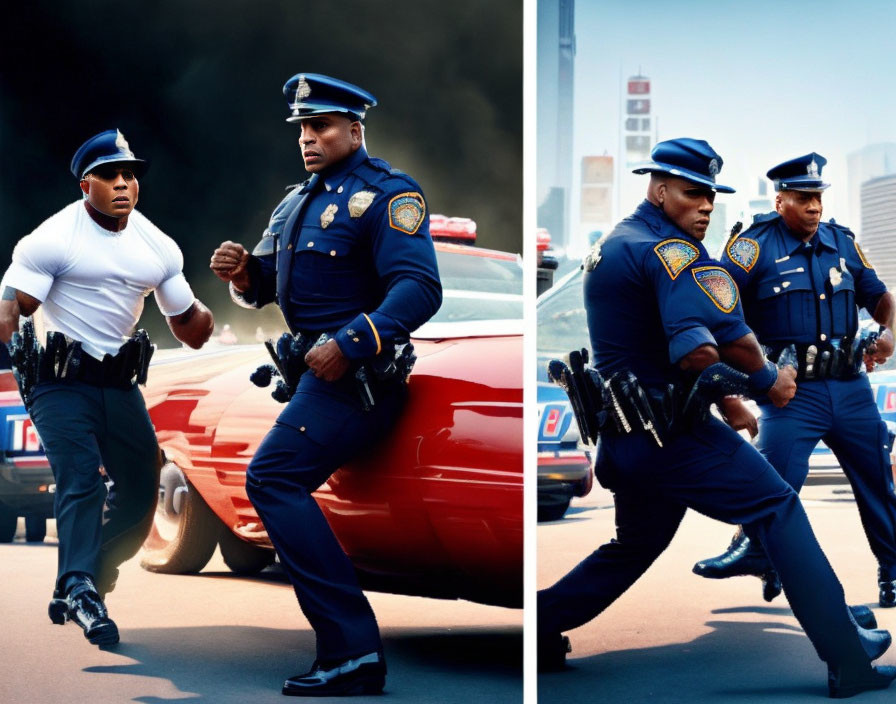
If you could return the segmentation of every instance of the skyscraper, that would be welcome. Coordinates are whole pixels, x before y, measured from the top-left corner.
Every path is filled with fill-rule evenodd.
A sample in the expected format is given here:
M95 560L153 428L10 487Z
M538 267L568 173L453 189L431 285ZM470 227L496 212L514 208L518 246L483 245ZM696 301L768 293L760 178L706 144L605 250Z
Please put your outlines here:
M574 18L574 0L538 0L537 13L538 69L537 120L537 181L536 185L538 206L537 225L549 229L554 246L567 248L570 237L570 195L573 178L573 88L575 47Z
M861 244L867 258L875 268L879 277L891 288L896 287L896 221L892 215L896 210L896 173L869 180L862 184L860 192L861 218Z

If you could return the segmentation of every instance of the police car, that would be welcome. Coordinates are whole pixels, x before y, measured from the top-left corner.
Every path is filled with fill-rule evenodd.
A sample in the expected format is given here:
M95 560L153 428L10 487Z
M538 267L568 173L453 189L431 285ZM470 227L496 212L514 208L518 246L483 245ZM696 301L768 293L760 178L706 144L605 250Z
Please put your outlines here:
M504 606L521 607L523 542L522 266L518 255L473 247L476 226L470 220L432 216L431 225L443 290L443 304L435 317L411 335L418 358L409 382L409 401L395 429L371 452L339 469L314 495L343 549L352 561L364 589L462 599ZM235 572L251 575L275 560L271 542L245 491L245 470L257 447L283 407L271 398L270 389L252 386L248 375L259 365L270 361L264 348L257 344L226 346L199 351L162 350L156 353L143 394L165 458L156 517L140 563L148 570L166 573L199 572L219 545L224 562ZM247 328L254 328L257 318L247 311Z
M18 516L24 516L27 542L41 542L46 534L46 519L53 517L53 491L55 487L52 471L32 422L24 406L11 370L8 353L4 345L0 345L0 426L3 430L3 443L0 449L0 543L12 542L16 532Z
M538 298L537 305L538 316L537 335L538 376L537 390L538 412L538 521L558 520L563 517L573 498L586 495L592 488L591 452L581 442L577 424L566 394L560 387L548 381L546 369L549 360L562 357L571 350L589 347L587 324L582 295L582 271L577 269L562 278Z

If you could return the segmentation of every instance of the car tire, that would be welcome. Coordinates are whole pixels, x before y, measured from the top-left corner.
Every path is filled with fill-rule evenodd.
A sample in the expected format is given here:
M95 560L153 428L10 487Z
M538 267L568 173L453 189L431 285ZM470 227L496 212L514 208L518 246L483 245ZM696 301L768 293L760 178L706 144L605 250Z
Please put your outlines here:
M179 468L174 462L168 462L161 468L160 477L159 498L151 531L143 546L144 550L140 565L148 571L169 574L185 574L198 572L208 563L217 546L223 525Z
M228 530L223 530L219 543L222 557L226 565L235 573L241 575L255 575L273 563L275 558L275 551L257 546L241 539Z
M8 543L12 542L16 534L18 517L14 510L4 506L0 506L0 543Z
M25 515L25 538L26 542L43 542L46 536L47 530L47 525L46 520L43 516Z
M537 509L537 522L546 522L559 520L563 518L570 505L571 498L567 497L563 499L558 497L550 502L539 502Z

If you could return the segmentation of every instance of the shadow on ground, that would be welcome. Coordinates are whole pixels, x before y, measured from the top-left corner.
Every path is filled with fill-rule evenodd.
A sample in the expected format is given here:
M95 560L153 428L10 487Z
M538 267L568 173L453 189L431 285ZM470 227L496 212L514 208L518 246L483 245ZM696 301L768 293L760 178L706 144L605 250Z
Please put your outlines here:
M539 702L546 704L583 701L640 703L715 702L782 704L796 702L818 702L827 696L826 667L816 656L811 644L799 628L778 621L742 622L721 620L706 622L712 631L689 642L649 648L613 651L576 659L575 630L570 635L573 648L567 671L539 675ZM769 607L754 609L725 609L715 613L745 612L767 614L771 617L791 614L788 608ZM861 696L862 704L891 701L896 691L868 692ZM612 645L613 633L605 633L605 643Z
M127 660L123 664L86 667L85 672L113 676L133 676L159 678L169 681L181 693L172 699L155 696L139 697L130 700L150 704L166 701L202 701L226 704L240 702L283 702L280 688L285 677L306 671L314 656L314 638L310 630L295 631L250 627L222 626L218 627L139 629L123 632L124 641L113 651ZM470 700L519 704L522 699L522 629L459 629L450 633L434 629L402 629L397 633L387 628L382 631L389 670L386 692L390 701L468 704ZM351 701L384 701L380 698L362 697Z

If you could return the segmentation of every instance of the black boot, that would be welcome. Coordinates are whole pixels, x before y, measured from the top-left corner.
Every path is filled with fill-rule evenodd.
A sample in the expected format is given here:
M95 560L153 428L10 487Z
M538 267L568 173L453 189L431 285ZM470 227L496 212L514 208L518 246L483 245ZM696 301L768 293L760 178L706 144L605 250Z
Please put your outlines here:
M879 596L879 606L886 608L890 608L896 606L896 574L894 569L879 567L878 572Z
M566 656L571 650L571 646L569 638L558 633L547 636L539 636L537 647L537 667L539 672L557 672L566 669Z
M717 579L748 575L761 577L774 570L761 545L755 544L747 537L742 528L738 528L728 548L723 554L700 561L694 565L693 572L706 578Z
M829 697L834 698L846 698L854 696L862 692L871 690L886 689L896 677L896 667L888 666L871 667L870 663L858 666L844 667L829 667L828 674Z
M70 581L68 586L65 601L67 608L65 618L74 622L84 630L85 637L93 644L102 648L114 645L119 642L119 634L116 624L109 617L105 606L97 591L91 578L85 575ZM50 617L55 623L59 623L54 617L54 606L60 600L54 599L50 605Z
M766 602L770 602L783 592L783 587L777 572L774 568L769 565L769 570L760 577L762 582L763 589L762 590L763 597Z
M290 696L344 696L381 694L385 685L386 666L384 656L379 652L373 652L358 657L332 663L323 661L315 661L310 671L301 675L294 676L286 680L282 689L282 694Z
M889 631L885 629L869 629L859 628L858 631L862 646L870 661L874 661L882 656L890 646L892 642L892 637Z

